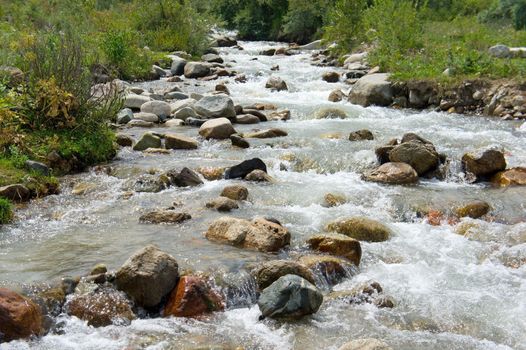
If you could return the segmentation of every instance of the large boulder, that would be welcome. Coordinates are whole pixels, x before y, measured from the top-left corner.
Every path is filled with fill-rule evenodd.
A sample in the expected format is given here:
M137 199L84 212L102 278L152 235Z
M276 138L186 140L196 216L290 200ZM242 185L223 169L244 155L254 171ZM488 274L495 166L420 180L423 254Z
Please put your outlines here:
M304 316L312 314L318 311L323 301L323 295L314 285L301 277L294 275L287 275L282 277L263 290L258 301L258 305L262 313L265 317L298 319Z
M165 118L171 115L171 107L169 103L162 101L150 101L145 103L140 108L141 112L147 113L151 113L161 118Z
M224 174L225 179L230 179L243 178L255 170L261 170L267 173L267 168L265 163L261 159L257 158L254 158L249 160L244 161L239 164L229 168L225 172L225 176Z
M391 84L389 81L389 74L381 73L378 73L367 75L359 79L353 87L349 95L349 100L351 103L361 105L366 107L371 105L386 106L390 105L393 101L393 89Z
M220 95L205 96L196 103L194 107L195 111L199 114L206 118L218 118L222 117L231 119L236 117L236 113L234 108L234 104L231 98L222 94L218 94Z
M526 185L526 167L515 167L517 168L512 168L498 173L492 177L491 181L495 184L501 186L522 186Z
M153 133L147 132L148 133L144 133L137 143L134 145L133 150L138 151L143 151L149 148L160 148L162 144L161 138Z
M500 149L493 147L488 148L483 148L464 154L462 158L462 164L466 172L471 173L478 177L492 176L498 172L506 169L506 162L504 152Z
M234 200L246 200L248 197L248 190L246 187L239 185L233 185L229 186L226 186L222 191L220 195L220 196L228 198Z
M260 290L265 289L281 277L287 275L296 275L301 277L313 284L315 284L315 279L313 273L305 266L295 261L283 260L272 260L259 265L250 272L256 281Z
M207 64L200 62L187 62L184 68L184 76L187 78L197 78L204 77L210 74L210 68L209 64Z
M184 69L187 63L188 62L184 59L173 55L172 60L171 69L171 74L175 76L179 76L184 74Z
M21 202L28 201L31 197L31 191L25 186L21 184L13 184L1 187L0 188L0 198L3 197L16 202Z
M27 338L34 335L39 335L43 333L43 318L40 307L30 300L6 288L0 288L0 343L14 340Z
M346 219L340 220L327 224L327 230L339 233L360 241L375 242L380 242L388 240L391 234L391 230L383 224L377 221L364 217L354 217Z
M118 289L123 291L139 306L147 308L152 308L158 305L166 295L172 291L176 284L179 276L178 269L178 263L172 256L162 251L154 245L149 245L132 255L117 272L115 278L115 282Z
M349 342L341 346L338 350L393 350L387 344L379 340L371 338L365 338L363 339L356 339Z
M170 133L165 134L165 149L198 149L198 142L191 138L183 135Z
M347 258L357 266L359 266L362 253L360 242L347 236L339 234L319 234L312 237L307 240L308 245L313 249L322 252Z
M88 325L95 327L102 327L114 324L119 325L128 325L135 317L131 304L124 293L109 287L98 287L93 291L73 295L66 305L66 309L69 315L75 316L82 320L87 321Z
M186 98L188 99L184 99L171 102L170 107L171 105L171 113L175 113L184 108L193 108L193 107L197 101L195 99L191 98Z
M124 107L127 108L136 109L140 109L143 104L148 102L151 101L150 97L142 95L133 94L129 94L125 96L124 103Z
M228 139L231 135L236 133L236 132L230 121L226 118L218 118L216 119L208 120L200 126L199 133L202 136L207 139Z
M388 184L395 184L399 185L406 184L413 184L418 182L418 175L416 171L408 164L404 163L399 163L387 162L376 168L363 174L363 179L367 181L383 183Z
M414 140L396 145L389 153L389 160L392 162L399 162L408 164L421 176L428 172L437 168L439 164L439 156L433 145Z
M267 81L265 85L265 87L272 90L273 91L277 91L288 90L288 87L286 83L282 78L274 76L271 76Z
M238 247L252 249L265 252L273 252L277 251L290 243L290 234L288 230L282 226L273 222L260 218L255 219L251 221L229 217L222 217L213 222L209 227L206 233L206 238L212 241L228 244Z
M208 286L205 281L198 277L194 276L183 276L178 283L176 288L172 291L164 308L163 313L165 317L171 316L180 317L194 317L209 313L216 311L220 311L224 309L224 303L221 296Z

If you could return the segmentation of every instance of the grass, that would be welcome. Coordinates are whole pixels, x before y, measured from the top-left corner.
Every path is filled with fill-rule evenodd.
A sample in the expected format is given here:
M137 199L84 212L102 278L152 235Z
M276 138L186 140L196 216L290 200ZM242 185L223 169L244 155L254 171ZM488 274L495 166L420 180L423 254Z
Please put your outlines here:
M12 221L14 215L13 212L13 208L11 203L7 199L1 198L0 199L0 225L2 224L6 224Z

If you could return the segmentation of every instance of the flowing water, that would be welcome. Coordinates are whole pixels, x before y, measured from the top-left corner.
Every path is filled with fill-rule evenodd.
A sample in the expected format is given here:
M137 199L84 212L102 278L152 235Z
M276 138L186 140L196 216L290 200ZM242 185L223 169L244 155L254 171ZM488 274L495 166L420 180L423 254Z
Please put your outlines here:
M131 325L90 328L74 317L59 316L61 331L33 341L20 341L0 345L0 349L193 349L212 344L250 349L336 349L347 341L361 337L381 338L395 349L526 349L526 188L495 189L483 184L467 184L460 172L459 160L463 153L478 147L497 144L506 148L509 167L526 165L526 129L513 122L425 111L421 112L380 108L364 108L344 102L335 104L326 101L331 90L349 88L342 83L330 84L320 80L323 72L335 69L311 66L309 53L276 57L258 56L260 50L279 44L240 42L246 50L220 49L225 61L249 78L246 84L236 83L230 77L228 87L235 102L246 105L258 102L271 103L292 112L291 121L260 124L258 128L278 127L288 131L289 137L251 141L250 150L234 149L229 142L202 141L197 151L173 151L167 155L142 153L123 148L111 165L113 175L94 171L62 178L62 194L34 201L17 212L20 219L18 223L0 228L0 284L10 286L83 274L97 263L105 263L111 269L116 269L135 251L152 242L177 258L181 267L223 275L231 285L228 310L203 319L144 319L133 321ZM352 305L342 300L326 300L318 313L299 322L260 321L252 281L241 270L244 265L278 258L274 255L239 249L206 241L204 234L210 222L222 215L204 208L207 201L218 196L224 186L238 182L230 180L208 181L195 189L170 188L159 193L136 193L128 199L128 182L149 171L158 172L181 167L229 166L253 157L262 157L276 183L242 183L249 188L250 196L232 215L238 217L271 216L280 220L292 233L291 251L279 253L281 258L306 250L304 242L311 235L321 231L329 221L348 216L363 215L385 222L395 233L389 241L380 243L362 243L363 255L358 275L335 286L334 290L347 290L365 281L376 280L396 303L393 309L378 308L372 304ZM433 142L438 150L452 159L451 174L445 181L423 180L416 186L386 186L362 181L359 174L375 164L374 148L407 132L415 132ZM431 226L416 215L420 208L448 209L472 199L484 199L492 205L493 222L462 219L473 227L468 237L457 234L453 225ZM192 220L174 226L138 224L138 216L146 210L169 207L174 202L182 203L181 210L192 214ZM162 89L179 84L185 91L210 92L216 83L190 81L186 84L157 81L138 85L145 88ZM270 74L281 76L287 83L290 91L273 92L263 87ZM347 119L315 119L316 111L332 106L346 111ZM346 138L350 131L369 128L376 136L375 141L349 142ZM349 200L346 204L331 208L322 207L324 195L329 192L343 195ZM96 188L82 196L73 196L71 187L80 182L94 184ZM171 131L197 137L197 128L178 127ZM136 128L125 131L137 137L146 130ZM328 134L342 134L342 139L328 139L321 136ZM235 125L238 132L247 131L255 127ZM281 67L279 73L269 70L275 63Z

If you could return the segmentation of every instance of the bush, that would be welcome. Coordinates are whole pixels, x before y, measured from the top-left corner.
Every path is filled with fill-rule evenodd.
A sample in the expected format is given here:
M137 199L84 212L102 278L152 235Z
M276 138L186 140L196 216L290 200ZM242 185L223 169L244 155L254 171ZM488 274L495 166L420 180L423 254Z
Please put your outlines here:
M368 5L368 0L337 0L334 6L329 10L326 23L324 37L326 41L337 43L336 51L342 54L348 53L361 43L365 37L363 22L363 14Z
M0 225L2 224L6 224L12 221L14 215L13 214L13 210L12 205L8 200L4 198L0 198Z

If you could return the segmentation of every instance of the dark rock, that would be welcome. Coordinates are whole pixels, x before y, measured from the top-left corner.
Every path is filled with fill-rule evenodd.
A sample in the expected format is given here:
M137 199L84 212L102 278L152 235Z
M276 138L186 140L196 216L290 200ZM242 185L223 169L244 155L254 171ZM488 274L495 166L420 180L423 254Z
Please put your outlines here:
M51 174L50 170L48 166L42 163L30 160L26 160L25 165L25 166L28 170L33 171L39 174L44 176L48 176Z
M267 173L267 168L265 164L261 159L257 158L252 158L254 159L247 160L237 165L227 169L225 172L225 179L243 178L247 175L254 170L261 170Z
M244 138L237 134L232 134L234 135L230 135L230 139L232 143L232 145L237 147L244 148L249 148L250 146L249 142L244 139Z
M196 172L186 167L185 166L173 180L174 184L179 187L190 187L197 186L203 184L203 182L199 176Z
M371 131L365 129L356 131L350 133L349 138L350 141L357 141L370 140L374 140L374 136Z
M501 149L493 148L488 148L484 149L479 149L473 152L467 153L462 157L462 164L465 170L466 171L473 174L478 177L491 176L506 169L506 162L504 153Z
M224 302L221 296L209 287L203 279L195 276L182 276L176 288L172 291L164 308L163 312L163 316L188 317L194 317L209 313L216 311L220 311L224 309Z

